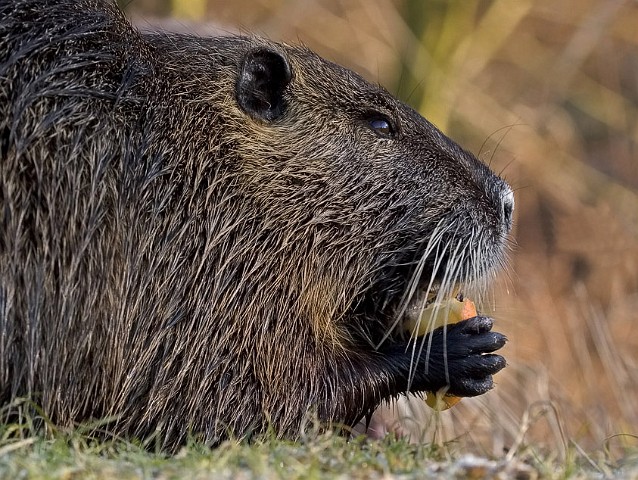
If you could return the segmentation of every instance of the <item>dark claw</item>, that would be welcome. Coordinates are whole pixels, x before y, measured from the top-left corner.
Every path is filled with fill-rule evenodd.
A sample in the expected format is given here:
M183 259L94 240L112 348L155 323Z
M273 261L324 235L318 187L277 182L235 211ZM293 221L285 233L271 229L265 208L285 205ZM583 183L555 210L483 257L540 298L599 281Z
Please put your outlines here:
M479 334L489 332L493 326L493 321L491 318L483 316L476 316L458 323L458 325L462 328L461 332L469 334Z
M493 320L487 317L477 316L452 325L441 327L434 332L435 335L444 335L448 346L447 351L450 357L465 357L475 354L481 354L494 352L504 346L508 339L503 334L491 331L493 324Z
M505 358L499 355L491 354L483 355L483 356L491 366L489 368L491 374L497 373L506 367L507 365Z
M458 383L450 387L449 392L450 393L457 396L470 397L481 395L487 392L493 388L494 384L492 376L491 375L480 379L465 379Z
M494 354L487 354L468 358L468 365L465 370L466 374L470 375L473 377L479 377L496 374L506 366L506 361L502 356Z
M487 333L472 339L468 346L468 353L471 354L491 353L499 349L505 345L507 339L504 335L497 332L489 332Z

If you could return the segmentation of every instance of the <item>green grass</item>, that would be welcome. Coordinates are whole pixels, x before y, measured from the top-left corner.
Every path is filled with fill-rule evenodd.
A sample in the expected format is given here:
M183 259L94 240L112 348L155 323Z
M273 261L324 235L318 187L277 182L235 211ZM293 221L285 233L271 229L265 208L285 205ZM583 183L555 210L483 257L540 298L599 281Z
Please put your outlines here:
M185 446L175 456L152 451L152 446L117 440L94 440L77 430L72 432L55 431L47 436L41 434L31 435L31 425L0 424L0 478L126 479L273 478L291 479L300 478L469 478L473 479L492 478L530 479L539 478L638 478L638 452L627 451L623 459L612 463L600 452L600 458L589 456L575 449L569 454L570 461L557 462L550 452L543 453L525 448L515 455L504 455L496 460L462 454L458 443L441 446L411 444L404 440L388 437L384 440L374 441L362 437L350 439L331 433L314 434L298 443L268 438L251 442L226 442L214 450L194 442Z

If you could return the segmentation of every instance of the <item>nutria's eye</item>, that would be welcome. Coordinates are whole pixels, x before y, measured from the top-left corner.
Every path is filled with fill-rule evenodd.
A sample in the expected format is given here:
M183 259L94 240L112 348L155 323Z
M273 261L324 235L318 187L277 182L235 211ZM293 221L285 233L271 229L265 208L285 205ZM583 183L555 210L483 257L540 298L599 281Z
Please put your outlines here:
M368 120L369 127L379 135L383 137L389 138L393 138L396 134L396 130L393 124L390 120L385 117L381 116L377 116L372 118Z

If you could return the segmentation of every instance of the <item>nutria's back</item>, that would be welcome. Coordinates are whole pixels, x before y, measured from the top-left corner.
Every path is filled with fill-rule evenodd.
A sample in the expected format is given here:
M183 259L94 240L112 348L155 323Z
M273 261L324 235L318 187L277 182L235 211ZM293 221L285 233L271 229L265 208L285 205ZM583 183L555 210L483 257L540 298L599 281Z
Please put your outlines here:
M432 277L443 291L454 283L486 278L501 265L513 205L509 187L415 112L355 74L306 50L251 37L202 38L164 34L142 35L132 28L112 2L105 0L0 0L0 398L3 404L30 395L60 424L114 415L113 432L144 436L158 430L167 447L181 442L190 431L213 443L230 435L241 436L271 427L282 436L296 437L310 414L326 422L353 424L383 401L408 391L434 390L445 386L458 395L478 395L492 387L491 375L505 366L502 357L490 353L504 344L502 335L490 332L491 321L481 316L428 336L424 349L414 352L395 324L425 293Z

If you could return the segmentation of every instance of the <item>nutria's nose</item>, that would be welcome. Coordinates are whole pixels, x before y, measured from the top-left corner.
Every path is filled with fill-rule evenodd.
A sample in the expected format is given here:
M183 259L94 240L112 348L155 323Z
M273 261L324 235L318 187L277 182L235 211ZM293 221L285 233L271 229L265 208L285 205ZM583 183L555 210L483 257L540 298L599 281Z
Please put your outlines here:
M512 219L514 207L514 195L511 187L506 183L504 181L500 195L501 207L501 220L504 227L508 233L512 226Z

